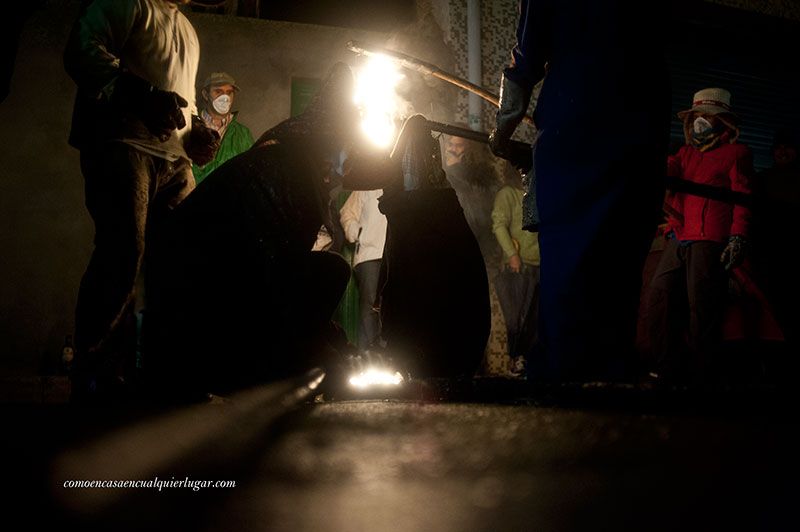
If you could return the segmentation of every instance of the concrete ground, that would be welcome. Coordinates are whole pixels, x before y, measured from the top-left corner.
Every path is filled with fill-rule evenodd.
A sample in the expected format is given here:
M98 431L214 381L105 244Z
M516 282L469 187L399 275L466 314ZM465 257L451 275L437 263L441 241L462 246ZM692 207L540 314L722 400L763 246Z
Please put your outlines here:
M798 499L797 418L785 395L717 393L713 399L670 395L644 400L642 394L577 391L568 395L487 402L479 393L453 403L409 398L301 403L264 422L258 414L232 404L202 405L189 413L144 411L141 409L79 409L68 405L5 406L3 454L24 518L36 530L38 525L80 527L81 530L223 530L303 531L796 530L797 519L793 511ZM94 478L126 471L127 478L236 480L236 488L84 490L82 492L62 488L65 474ZM153 449L182 448L204 437L198 426L223 426L222 434L184 457L157 457ZM140 477L124 464L152 454ZM153 419L177 420L177 429L154 428ZM141 442L127 449L120 442L138 438ZM74 458L72 469L62 467L65 456Z

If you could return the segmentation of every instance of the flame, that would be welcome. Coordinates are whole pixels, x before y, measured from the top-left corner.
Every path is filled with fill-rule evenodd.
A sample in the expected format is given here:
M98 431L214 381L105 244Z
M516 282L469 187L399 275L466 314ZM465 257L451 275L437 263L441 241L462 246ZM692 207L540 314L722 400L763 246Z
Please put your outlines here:
M395 117L398 113L398 97L395 91L397 84L403 77L395 63L386 56L376 55L370 57L368 61L357 73L354 99L355 103L361 110L362 120L361 126L362 130L372 142L381 147L387 147L394 141L396 134Z

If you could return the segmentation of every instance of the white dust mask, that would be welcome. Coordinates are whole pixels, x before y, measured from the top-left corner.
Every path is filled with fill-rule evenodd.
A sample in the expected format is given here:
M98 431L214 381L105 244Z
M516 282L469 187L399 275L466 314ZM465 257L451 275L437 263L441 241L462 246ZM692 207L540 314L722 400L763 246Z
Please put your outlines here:
M219 96L212 101L212 105L216 112L222 115L226 114L230 111L231 105L231 96L224 94Z
M713 127L711 123L706 119L702 117L697 117L693 123L693 129L694 133L698 134L702 134L710 131Z

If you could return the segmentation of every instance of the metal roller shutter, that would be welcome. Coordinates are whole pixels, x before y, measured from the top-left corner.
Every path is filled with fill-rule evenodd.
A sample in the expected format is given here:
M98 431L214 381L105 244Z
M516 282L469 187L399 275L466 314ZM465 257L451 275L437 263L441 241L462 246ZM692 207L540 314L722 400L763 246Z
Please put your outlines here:
M704 3L701 7L695 6L690 15L680 18L674 23L667 49L667 57L671 74L673 119L670 133L676 142L683 141L683 127L674 113L690 107L693 93L705 87L720 87L731 91L733 111L739 116L741 132L740 141L750 147L753 153L756 171L772 165L771 147L776 129L788 129L796 132L800 123L800 65L796 52L796 36L800 34L800 24L753 13Z

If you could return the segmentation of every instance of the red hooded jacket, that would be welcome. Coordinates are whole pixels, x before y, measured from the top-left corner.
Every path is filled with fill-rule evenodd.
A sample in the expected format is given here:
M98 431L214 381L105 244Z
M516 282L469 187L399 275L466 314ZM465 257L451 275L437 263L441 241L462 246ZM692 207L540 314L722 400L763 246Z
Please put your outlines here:
M745 145L737 143L724 143L714 149L703 152L690 145L683 145L677 154L668 158L668 175L701 184L728 188L734 192L751 193L750 179L753 174L751 152ZM673 230L678 240L696 240L726 242L729 236L738 235L747 236L750 224L751 212L745 207L686 193L676 193L667 197L668 204L685 217L681 222L670 216L667 231Z

